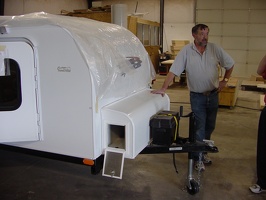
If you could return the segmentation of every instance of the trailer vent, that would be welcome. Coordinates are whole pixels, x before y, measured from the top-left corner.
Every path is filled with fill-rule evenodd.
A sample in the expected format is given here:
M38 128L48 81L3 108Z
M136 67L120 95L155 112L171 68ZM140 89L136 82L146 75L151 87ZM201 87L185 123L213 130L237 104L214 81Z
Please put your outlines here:
M124 164L124 158L125 150L120 149L116 148L110 148L110 147L105 149L104 165L103 168L102 175L105 176L113 178L122 179L123 168Z

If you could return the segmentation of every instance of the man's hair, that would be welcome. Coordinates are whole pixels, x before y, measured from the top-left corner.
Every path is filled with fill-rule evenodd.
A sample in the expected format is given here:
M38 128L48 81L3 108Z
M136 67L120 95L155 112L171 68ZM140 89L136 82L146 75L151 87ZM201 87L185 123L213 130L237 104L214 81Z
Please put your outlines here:
M192 34L196 34L198 30L202 30L208 28L209 30L209 27L207 25L203 24L199 24L195 25L192 29Z

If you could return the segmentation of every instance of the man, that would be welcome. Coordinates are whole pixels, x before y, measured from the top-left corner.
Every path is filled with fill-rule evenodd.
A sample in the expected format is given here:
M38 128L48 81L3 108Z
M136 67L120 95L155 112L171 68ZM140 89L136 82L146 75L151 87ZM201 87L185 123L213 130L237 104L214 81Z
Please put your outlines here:
M151 93L164 95L167 88L175 76L180 76L184 69L186 72L188 87L190 91L190 96L191 110L195 113L196 127L196 139L201 142L205 139L210 140L213 131L215 127L216 119L218 108L218 92L222 90L226 85L234 68L234 61L222 48L212 43L208 43L208 39L209 29L207 25L203 24L197 24L192 29L192 35L194 39L194 42L185 46L176 57L169 71L161 89L152 91ZM205 170L204 164L211 164L212 162L205 153L202 155L196 152L194 156L196 170L202 171ZM225 68L225 72L222 81L219 82L219 66Z
M257 147L257 183L250 187L250 189L253 193L257 193L266 192L266 142L266 107L265 105L262 111L260 115L258 128ZM260 75L266 80L266 55L265 55L260 62L258 67L257 72ZM265 94L264 101L266 106L266 96Z

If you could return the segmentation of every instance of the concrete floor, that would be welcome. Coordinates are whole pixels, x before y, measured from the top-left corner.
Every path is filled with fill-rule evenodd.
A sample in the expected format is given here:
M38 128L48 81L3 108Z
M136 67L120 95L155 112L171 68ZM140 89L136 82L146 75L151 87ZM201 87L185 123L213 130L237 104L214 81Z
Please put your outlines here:
M219 153L210 154L213 161L212 166L206 166L206 171L200 175L200 192L192 196L186 192L185 188L187 173L187 153L181 153L175 154L177 168L179 173L176 173L173 164L172 154L164 154L140 155L134 160L125 159L123 178L122 180L109 178L99 175L91 175L89 167L83 165L24 154L0 149L0 200L45 200L49 199L64 200L113 199L119 200L126 199L159 200L163 199L174 200L214 200L259 200L266 199L266 194L253 194L249 191L248 187L256 181L256 150L257 126L260 112L259 107L259 92L239 90L237 104L232 110L226 107L219 108L217 122L217 126L212 138L219 149ZM167 91L171 100L171 110L179 110L180 105L184 106L184 113L190 112L190 107L188 99L188 90L185 86L173 85ZM180 136L188 137L187 130L189 122L185 119L180 120ZM158 76L157 80L154 85L154 88L160 87L164 77ZM199 175L194 172L195 178Z

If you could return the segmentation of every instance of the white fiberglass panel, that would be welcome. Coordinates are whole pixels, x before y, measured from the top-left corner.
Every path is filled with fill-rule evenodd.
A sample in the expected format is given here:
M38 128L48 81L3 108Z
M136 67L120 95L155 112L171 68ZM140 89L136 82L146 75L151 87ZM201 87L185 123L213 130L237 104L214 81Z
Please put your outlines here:
M21 87L21 103L18 108L9 110L8 105L6 110L2 109L0 112L1 125L0 128L0 142L32 141L39 140L39 132L37 108L36 91L35 69L34 66L34 55L32 47L27 43L23 41L15 41L11 42L0 42L0 46L5 47L6 49L6 59L15 64L19 70L19 76L20 82L16 87ZM6 106L2 105L0 107L4 108Z

